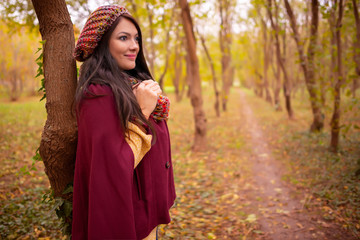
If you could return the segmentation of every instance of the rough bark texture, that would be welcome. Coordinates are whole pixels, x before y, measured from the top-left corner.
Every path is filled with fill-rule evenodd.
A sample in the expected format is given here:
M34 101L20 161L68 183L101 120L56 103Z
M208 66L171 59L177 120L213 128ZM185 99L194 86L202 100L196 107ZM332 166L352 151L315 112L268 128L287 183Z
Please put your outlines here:
M324 115L322 111L318 88L314 76L314 48L316 44L317 40L318 20L318 0L312 0L311 4L312 6L311 8L312 12L311 27L310 42L308 52L308 57L306 58L304 50L297 27L296 19L293 12L288 0L284 0L286 11L288 15L290 22L291 27L293 31L293 35L298 49L300 64L302 68L304 75L308 92L309 92L311 105L313 116L313 123L311 124L310 131L322 131L324 124Z
M219 39L222 56L221 60L222 70L222 105L223 111L226 111L227 107L228 96L232 85L233 79L233 74L231 54L231 49L232 39L231 28L230 13L231 9L230 0L219 0L220 8L219 10L220 14L221 25L220 26Z
M291 103L289 84L289 79L286 67L285 66L284 60L282 56L281 55L280 45L279 34L279 30L277 25L275 25L272 15L271 8L272 4L272 0L268 0L267 10L270 18L271 25L274 31L275 40L276 52L277 61L283 73L284 79L283 89L285 98L286 107L289 119L293 119L294 117L294 113L292 108Z
M356 96L356 91L359 86L360 68L360 25L359 10L358 8L359 4L358 0L352 0L353 6L354 15L355 19L356 27L356 39L354 43L354 59L356 66L356 72L358 76L358 78L356 78L353 80L353 84L352 89L354 99Z
M190 11L189 5L187 0L179 0L179 4L181 8L181 13L185 35L187 44L187 50L189 58L189 68L191 76L191 84L188 86L191 88L190 93L190 97L193 108L195 125L195 137L194 141L193 150L196 151L201 150L206 144L206 119L205 114L203 110L203 104L201 88L201 81L199 71L199 66L198 59L196 53L196 43Z
M343 0L339 1L335 0L336 5L338 2L338 15L336 23L336 35L337 57L337 79L335 83L334 92L334 108L332 117L331 122L331 141L330 148L332 152L337 152L339 143L340 121L340 113L341 91L341 87L344 81L343 77L342 56L342 51L341 32L343 12Z
M44 0L32 0L33 5L39 22L42 39L46 41L43 51L44 71L46 95L46 100L47 120L42 135L40 147L40 154L43 160L45 167L45 171L50 180L51 188L54 190L55 196L61 196L66 186L73 181L77 134L76 120L71 110L76 87L76 64L72 54L74 47L74 41L73 26L64 0L42 1Z
M220 93L217 87L217 79L215 70L214 63L208 50L206 45L204 37L198 32L201 42L207 57L209 61L212 74L213 82L213 86L215 94L215 100L214 107L216 114L217 117L220 117Z

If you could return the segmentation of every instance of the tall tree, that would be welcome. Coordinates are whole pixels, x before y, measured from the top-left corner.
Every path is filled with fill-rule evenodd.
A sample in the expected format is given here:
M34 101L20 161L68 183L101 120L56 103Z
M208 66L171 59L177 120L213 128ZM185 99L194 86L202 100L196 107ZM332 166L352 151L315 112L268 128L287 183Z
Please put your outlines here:
M264 59L263 78L263 85L265 92L265 98L267 102L272 103L272 98L270 94L269 88L268 71L270 59L270 51L271 43L268 38L268 30L267 25L266 18L262 16L259 6L257 6L256 9L260 19L261 23L261 28L263 39L263 55Z
M334 7L338 9L338 14L336 22L336 35L337 57L336 62L337 68L336 66L337 72L337 78L335 82L334 91L334 106L333 113L331 121L331 141L330 148L333 152L337 152L339 143L340 123L340 111L341 95L341 91L340 91L344 81L343 73L342 56L342 50L341 31L343 15L343 9L344 7L343 0L334 0Z
M187 65L191 74L191 84L189 84L190 92L190 97L193 108L195 124L195 135L193 147L194 151L201 150L206 144L206 119L205 114L203 110L203 104L201 86L201 82L199 70L199 65L198 58L196 54L196 41L193 29L193 25L192 20L190 13L190 9L187 0L179 0L179 3L181 10L182 21L187 43L187 49L189 60L189 65Z
M303 43L305 42L300 39L300 34L298 28L295 16L291 7L288 0L284 0L286 11L290 21L290 25L292 29L293 33L293 37L296 43L300 62L303 72L308 92L309 92L311 105L313 116L313 121L310 128L310 131L322 131L324 124L324 116L321 104L321 101L317 84L315 77L315 66L314 61L315 53L315 49L317 41L317 37L319 18L319 5L317 0L311 0L311 21L310 40L308 49L307 58L306 57Z
M181 39L184 39L184 37L180 37L180 28L179 24L176 24L176 26L174 30L175 31L174 62L174 76L172 79L173 84L175 89L175 94L176 100L177 102L181 101L183 94L185 85L186 85L184 80L182 84L182 89L180 89L181 85L181 81L184 78L182 73L183 71L183 63L184 59L186 61L184 56L180 53L183 51L181 51L184 47L184 41L181 41ZM176 20L180 19L180 15L176 15ZM180 41L176 41L179 40L180 39Z
M18 27L15 32L11 25L9 26L4 22L0 20L0 46L1 44L0 53L0 88L4 89L11 101L17 101L25 90L30 93L34 93L34 91L39 85L38 79L34 79L36 72L36 64L34 60L34 53L36 50L36 46L40 39L39 34L29 30L31 29L27 26ZM10 37L12 41L8 41Z
M277 61L282 71L284 78L284 82L283 87L285 99L286 107L289 119L293 119L294 118L294 114L291 103L290 86L289 82L289 78L287 70L285 66L284 60L282 56L281 57L281 52L279 36L279 28L277 24L276 26L272 16L272 0L268 0L267 5L266 4L268 14L270 19L271 25L274 31L275 40L276 52Z
M54 190L55 196L61 196L66 186L73 181L77 134L76 121L75 117L72 113L72 106L77 82L76 79L76 63L72 55L75 41L72 24L65 0L41 1L43 0L32 0L33 5L39 22L41 36L45 42L43 52L43 60L46 95L46 100L47 120L43 131L39 150L45 166L45 171L50 181L51 187Z
M212 75L213 81L213 86L215 94L215 100L214 107L216 114L217 117L220 117L220 93L217 86L217 79L214 64L213 60L206 45L205 38L199 33L198 29L196 29L202 45L206 55L209 62L210 67Z
M335 14L336 9L334 7L330 7L328 17L329 29L331 37L330 40L330 48L331 62L329 74L330 75L331 85L334 81L335 83L336 73L336 48L336 30L335 32L336 26L336 18ZM328 2L325 3L328 4Z
M359 1L357 0L352 0L353 6L353 10L355 19L356 27L356 38L354 44L354 59L356 66L356 72L358 77L353 79L353 86L352 90L354 99L356 96L356 91L359 86L360 70L360 26L359 7Z
M234 69L232 65L231 51L232 37L231 25L232 4L232 0L218 0L219 4L220 20L221 21L219 35L220 47L222 55L221 59L222 71L222 107L225 112L227 108L228 94L229 96L231 85L232 87Z
M271 33L270 38L270 47L269 49L270 61L273 73L275 78L275 82L273 84L274 100L275 110L278 111L282 111L282 108L280 100L281 82L281 70L279 65L277 63L276 66L275 66L273 58L273 52L275 47L276 49L276 42L275 44L273 40L273 36ZM275 11L275 20L276 20L275 24L278 25L278 12L276 8Z

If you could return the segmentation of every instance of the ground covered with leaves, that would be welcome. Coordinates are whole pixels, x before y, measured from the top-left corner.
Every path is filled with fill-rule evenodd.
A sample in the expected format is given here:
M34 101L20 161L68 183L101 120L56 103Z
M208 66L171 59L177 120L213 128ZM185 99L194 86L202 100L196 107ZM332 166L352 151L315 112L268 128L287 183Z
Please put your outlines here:
M172 101L171 118L168 123L171 134L172 150L177 196L176 204L171 210L172 222L167 226L160 226L160 239L267 239L268 234L262 224L261 218L268 213L258 208L269 200L257 191L258 187L254 177L254 147L248 131L249 125L244 124L244 117L239 109L239 89L234 89L229 99L228 111L217 118L213 109L212 93L210 89L204 92L204 106L207 118L208 134L208 147L203 151L195 154L191 150L193 135L193 113L188 99L178 102ZM267 144L279 170L279 175L294 199L302 204L304 215L310 213L313 221L318 224L313 234L323 233L323 239L333 239L328 234L334 232L340 234L344 233L351 239L359 238L360 208L359 204L360 183L359 176L355 175L360 157L359 146L360 133L353 125L360 120L352 111L347 111L344 118L351 126L342 139L341 148L338 154L330 153L327 149L329 141L328 126L323 133L311 134L307 131L311 122L310 108L300 95L294 103L296 121L289 121L284 112L275 112L273 107L247 90L242 89L246 94L247 101L261 127L263 137ZM0 161L2 165L0 172L0 239L62 239L59 224L51 202L42 202L43 196L50 188L41 161L34 164L35 169L31 169L33 164L32 158L39 144L41 132L46 116L43 103L39 103L37 99L27 99L28 101L17 103L0 103L0 110ZM268 216L271 221L282 223L273 225L288 229L290 227L282 222L274 215ZM305 231L304 224L299 221L297 232ZM170 99L176 99L170 92ZM313 235L314 239L321 235ZM288 213L278 212L283 215Z
M41 162L36 164L32 158L39 146L41 133L46 117L44 102L39 103L39 98L32 98L22 102L10 103L0 103L0 146L0 161L1 165L0 176L0 239L40 239L44 237L56 239L61 239L59 228L60 224L55 216L52 203L42 203L43 195L49 190L49 184Z

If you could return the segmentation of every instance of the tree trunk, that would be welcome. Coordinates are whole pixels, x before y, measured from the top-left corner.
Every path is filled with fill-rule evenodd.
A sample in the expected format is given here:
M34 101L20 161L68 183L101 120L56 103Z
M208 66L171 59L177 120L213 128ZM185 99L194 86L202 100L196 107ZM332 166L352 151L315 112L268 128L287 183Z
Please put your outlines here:
M354 59L356 66L356 72L358 76L358 78L354 78L352 88L353 98L356 98L356 91L359 86L360 68L360 22L358 6L359 4L357 0L352 0L353 6L354 15L355 19L356 27L356 39L354 43Z
M267 25L265 20L262 16L259 8L257 7L256 9L258 14L260 18L261 24L261 28L263 36L263 53L264 57L263 80L263 85L265 92L265 97L266 101L272 104L272 98L269 89L268 72L270 55L269 54L269 49L271 46L269 43L268 38L268 34Z
M269 46L267 38L267 30L265 27L264 32L264 44L263 48L264 54L264 83L265 97L266 101L272 104L272 98L269 89L268 71L269 65L269 49L268 51ZM264 24L266 25L265 21Z
M187 50L186 52L185 58L186 66L186 84L188 88L187 89L186 96L189 98L191 98L191 85L193 81L192 79L193 77L191 70L191 65L190 58L189 54L190 54ZM187 47L185 48L187 49Z
M179 4L181 8L181 13L186 40L187 44L187 51L189 55L189 66L192 77L190 96L192 105L193 106L195 126L195 137L194 141L193 150L196 151L200 150L204 148L206 144L206 119L205 114L203 110L203 103L201 89L201 82L199 70L199 66L198 59L196 53L196 43L190 11L189 5L187 0L179 0Z
M272 0L268 0L268 5L266 6L268 14L270 19L271 25L274 31L275 40L276 52L277 61L283 73L284 79L283 87L285 99L286 107L289 119L293 119L294 118L294 114L293 110L291 106L291 102L289 84L289 79L286 67L285 66L284 60L281 55L280 46L279 35L279 31L278 27L274 22L272 16L271 8L272 4Z
M271 57L271 64L272 70L274 74L275 80L273 84L274 98L275 111L282 111L281 103L279 98L281 89L281 72L280 68L278 64L276 64L276 68L274 62L272 59L273 53L272 54L274 46L275 48L275 43L273 47L272 41L271 39L271 44L270 53L269 53Z
M159 79L159 83L160 87L164 93L164 78L168 68L170 52L169 48L170 36L170 32L172 28L174 22L175 6L174 6L170 20L169 28L165 30L166 32L165 47L166 51L165 62L165 66L163 71ZM164 12L163 18L165 21L165 14Z
M339 9L338 13L338 17L336 23L336 34L337 56L337 78L334 89L334 108L332 117L331 122L331 139L330 150L337 153L339 143L340 123L340 114L341 92L341 87L343 82L342 55L341 31L342 24L343 10L343 0L340 0L338 8ZM336 5L337 4L338 0L335 0Z
M45 166L45 171L48 177L55 196L61 196L67 185L73 181L74 168L76 149L77 133L76 120L74 114L72 114L72 105L76 88L76 63L72 55L75 42L72 23L64 0L42 1L44 0L32 0L35 11L39 21L40 31L42 39L46 41L43 50L43 61L46 95L46 100L47 120L43 132L39 150ZM71 200L71 196L66 197Z
M149 62L151 74L155 79L155 68L154 70L155 54L154 37L154 33L153 28L154 30L153 17L153 11L154 10L150 9L150 3L148 2L146 2L146 7L148 14L149 27L150 43L150 53L147 58Z
M185 74L186 75L181 74L180 82L180 87L179 85L180 91L180 96L179 94L180 100L183 98L186 88L187 84L186 85L187 79L187 75ZM183 70L182 66L183 62L187 63L187 57L185 56L183 56L180 62L180 66L181 72L182 73ZM186 65L187 67L187 64Z
M290 119L294 119L294 115L291 103L291 89L292 91L290 79L285 79L285 75L286 76L284 73L283 90L285 101L285 106L288 113ZM286 62L287 48L286 35L286 24L285 22L283 33L283 51L282 58L283 64L285 69L287 69ZM275 3L276 5L276 0Z
M291 27L293 31L293 36L297 46L299 55L300 64L302 68L308 92L309 92L310 99L313 116L313 123L311 124L310 131L322 131L324 124L324 115L322 111L321 102L319 98L318 89L314 75L314 61L313 63L315 46L317 41L318 17L318 0L312 0L312 8L311 31L310 42L308 52L308 58L306 59L303 46L300 37L297 27L296 19L294 15L291 7L288 0L284 0L285 6L290 22Z
M217 87L217 79L214 64L212 59L207 48L204 37L197 31L201 41L203 47L207 57L210 64L213 80L213 85L215 96L215 102L214 107L216 114L217 117L220 117L220 100L219 102L220 93Z
M232 83L231 49L231 45L232 39L230 21L230 4L229 0L219 0L220 8L219 10L220 14L220 18L221 22L219 36L220 45L222 56L221 60L222 68L222 105L223 111L227 111L227 103L230 90Z

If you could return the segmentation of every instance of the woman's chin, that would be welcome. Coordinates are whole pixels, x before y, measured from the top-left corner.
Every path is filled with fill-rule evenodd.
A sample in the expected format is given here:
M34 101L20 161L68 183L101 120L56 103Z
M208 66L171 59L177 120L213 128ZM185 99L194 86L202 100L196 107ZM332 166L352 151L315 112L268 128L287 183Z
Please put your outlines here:
M136 67L136 64L130 64L128 65L127 65L123 66L125 65L120 66L119 65L120 69L127 71L132 70Z

